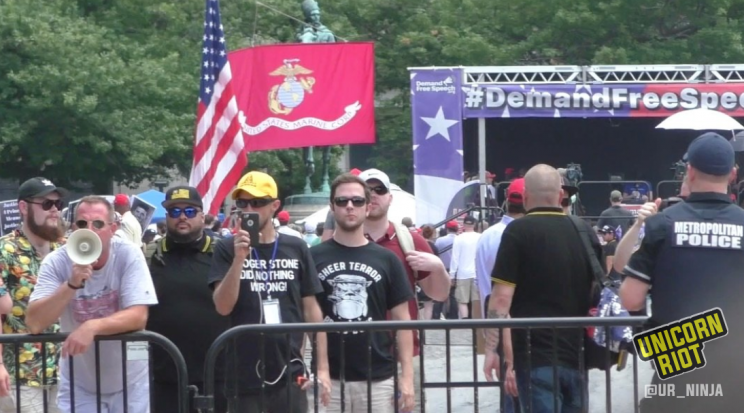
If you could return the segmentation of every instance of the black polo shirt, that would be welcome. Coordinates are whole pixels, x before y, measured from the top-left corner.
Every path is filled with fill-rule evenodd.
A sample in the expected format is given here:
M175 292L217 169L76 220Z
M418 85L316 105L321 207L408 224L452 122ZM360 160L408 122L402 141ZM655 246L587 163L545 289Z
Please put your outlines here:
M526 216L509 224L504 231L492 275L492 281L515 287L510 313L512 318L557 317L586 317L590 307L590 289L593 276L581 237L569 217L564 214L560 208L534 208ZM556 329L556 357L558 364L578 369L584 334L582 329ZM553 365L553 329L532 330L531 332L531 366L533 368ZM515 360L518 368L526 368L528 350L526 329L512 329ZM603 263L602 249L597 237L591 237L594 244L595 253ZM590 234L594 233L588 223L584 222Z
M161 334L173 342L184 356L188 369L188 375L190 383L201 383L203 379L205 358L208 349L218 336L229 328L229 319L217 313L207 281L212 259L212 246L218 241L205 234L200 240L187 244L176 243L166 236L159 242L158 249L150 259L149 266L159 303L149 309L147 329ZM175 366L168 355L155 344L152 349L155 382L177 383ZM219 362L216 367L220 378L224 362Z

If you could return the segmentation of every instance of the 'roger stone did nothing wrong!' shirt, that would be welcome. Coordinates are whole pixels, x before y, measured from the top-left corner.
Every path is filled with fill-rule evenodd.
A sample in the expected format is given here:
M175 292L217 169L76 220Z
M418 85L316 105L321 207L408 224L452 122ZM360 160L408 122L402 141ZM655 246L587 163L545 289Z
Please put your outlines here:
M282 323L304 323L302 298L314 295L322 291L313 262L306 244L303 239L278 233L277 242L255 245L250 255L244 262L240 277L240 289L238 299L229 317L231 326L262 323L261 300L278 300ZM261 338L253 334L241 334L224 350L227 362L226 383L236 387L241 394L258 393L262 384L258 376L265 367L264 382L273 382L282 377L275 385L283 387L286 382L281 371L294 359L303 359L300 349L304 333L265 335L264 358L265 366L261 366ZM212 264L208 281L212 288L225 277L235 257L234 237L219 241L214 247ZM303 371L303 364L295 360L288 369L293 376Z
M385 248L371 242L366 245L358 247L349 247L342 245L332 239L310 248L324 292L318 295L318 301L323 312L325 322L385 321L389 310L412 299L413 295L404 267L396 255ZM352 381L377 380L383 380L392 377L398 367L392 351L396 336L386 331L374 332L371 341L371 353L367 352L368 344L368 333L360 331L340 333L329 333L327 338L330 375L332 379L339 380L341 376L342 335L344 342L343 348L345 380ZM368 374L368 354L370 355L371 374Z

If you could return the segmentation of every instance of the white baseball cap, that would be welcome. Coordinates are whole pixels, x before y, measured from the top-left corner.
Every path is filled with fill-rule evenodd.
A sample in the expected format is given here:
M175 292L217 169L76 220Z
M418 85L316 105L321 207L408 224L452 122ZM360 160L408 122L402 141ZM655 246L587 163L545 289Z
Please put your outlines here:
M377 180L381 182L389 191L390 187L390 180L387 174L377 169L369 169L362 172L358 177L367 182L373 180Z

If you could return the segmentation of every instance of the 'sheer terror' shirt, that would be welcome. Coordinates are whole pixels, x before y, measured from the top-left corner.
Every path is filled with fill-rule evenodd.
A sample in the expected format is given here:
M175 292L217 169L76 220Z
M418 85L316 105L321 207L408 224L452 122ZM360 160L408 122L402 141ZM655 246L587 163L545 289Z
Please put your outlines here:
M397 256L387 249L372 242L360 247L349 247L342 245L332 239L310 249L324 290L317 296L326 322L379 321L386 321L388 311L395 307L412 299L413 294L405 274L405 269ZM341 377L342 335L344 342L343 348L344 379L348 381L384 380L393 376L397 370L397 364L392 351L396 339L390 332L380 331L372 334L370 353L365 350L368 346L368 333L360 331L341 333L328 333L328 350L330 377L339 381ZM368 359L370 369L368 374Z
M250 256L245 260L241 274L239 297L229 317L231 326L263 323L261 316L261 300L278 299L282 323L304 323L302 298L316 295L322 290L309 249L303 239L278 233L275 258L271 260L275 243L255 245ZM275 382L292 359L303 359L300 349L304 333L299 332L290 335L289 343L286 334L265 335L265 358L261 357L260 337L248 334L238 336L232 341L235 345L225 350L228 367L225 381L238 389L241 394L258 392L262 383L257 374L263 367L259 361L265 362L265 382ZM208 281L213 289L216 282L224 279L234 259L234 238L220 240L214 247L212 264ZM288 369L293 376L303 371L303 364L295 360ZM284 386L286 382L280 379L276 386ZM291 347L290 360L286 360L289 346Z

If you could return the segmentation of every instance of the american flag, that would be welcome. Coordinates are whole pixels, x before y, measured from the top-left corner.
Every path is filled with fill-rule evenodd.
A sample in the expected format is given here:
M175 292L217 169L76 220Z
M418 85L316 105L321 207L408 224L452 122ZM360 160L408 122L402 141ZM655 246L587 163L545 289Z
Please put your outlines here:
M243 170L247 164L247 159L244 153L244 139L238 118L238 106L231 82L232 76L227 54L223 26L221 22L218 0L207 0L204 25L200 92L197 113L197 124L194 145L194 155L190 180L190 185L196 188L203 198L205 212L216 214L224 200L240 177Z

